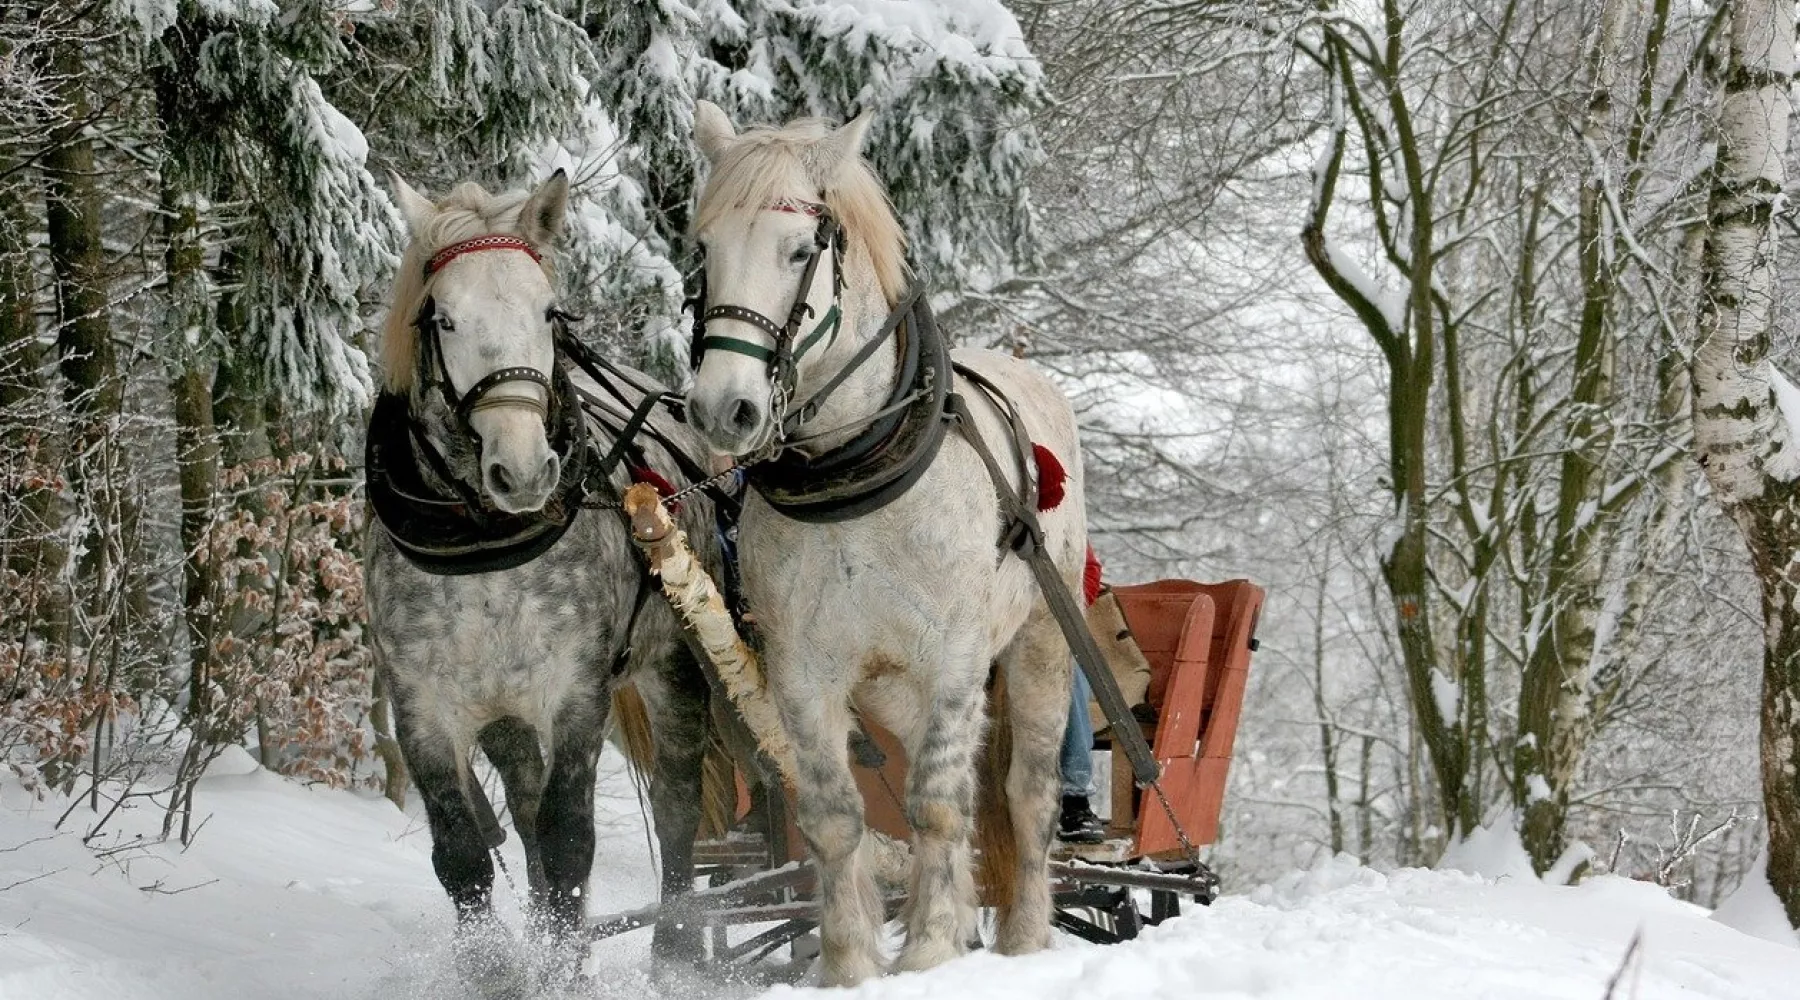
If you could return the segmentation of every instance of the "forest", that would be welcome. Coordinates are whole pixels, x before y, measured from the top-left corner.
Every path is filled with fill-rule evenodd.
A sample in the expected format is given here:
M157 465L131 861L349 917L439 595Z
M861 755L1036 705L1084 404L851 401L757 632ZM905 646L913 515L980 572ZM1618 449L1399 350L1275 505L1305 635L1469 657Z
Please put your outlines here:
M166 839L206 837L200 777L233 747L296 781L407 797L407 782L363 630L363 428L377 388L380 329L405 238L395 178L437 197L461 181L526 188L562 168L574 187L557 279L588 345L677 385L687 376L689 285L700 264L690 219L704 162L692 139L695 101L718 103L740 124L873 114L866 156L889 186L942 329L958 343L1010 350L1054 372L1080 412L1093 543L1112 581L1248 578L1269 590L1214 864L1228 883L1250 884L1341 852L1377 867L1430 866L1479 829L1515 833L1537 873L1559 880L1615 872L1709 907L1764 876L1800 928L1800 393L1790 380L1800 313L1783 291L1800 272L1788 171L1795 11L1781 0L1157 0L500 0L0 0L0 768L87 841L129 810L154 812Z

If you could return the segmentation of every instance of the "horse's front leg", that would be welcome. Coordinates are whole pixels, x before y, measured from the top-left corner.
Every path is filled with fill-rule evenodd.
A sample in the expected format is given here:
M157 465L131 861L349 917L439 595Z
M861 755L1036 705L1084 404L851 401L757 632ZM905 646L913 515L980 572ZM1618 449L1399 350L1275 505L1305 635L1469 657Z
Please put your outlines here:
M655 769L649 792L661 862L661 904L652 942L652 957L658 962L694 963L699 959L702 934L686 897L692 892L694 843L702 814L702 764L707 743L707 687L703 676L687 650L681 649L662 662L658 673L638 676L634 681L649 713L655 752Z
M533 892L540 891L543 884L543 873L537 839L537 816L544 778L544 764L537 731L517 718L505 717L484 727L478 735L478 743L500 776L504 787L506 804L526 859L528 884Z
M913 834L913 877L905 915L906 941L895 968L922 971L965 953L969 942L977 938L975 890L970 868L970 840L976 793L975 755L981 744L987 662L976 648L978 637L970 635L960 648L946 650L937 660L942 672L926 681L931 684L927 712L920 731L909 741L905 812Z
M561 968L562 961L578 964L585 951L581 946L588 884L595 850L594 807L596 768L605 729L608 703L603 694L590 698L571 698L556 715L552 738L551 761L538 809L537 830L543 877L542 887L534 887L532 908L536 922L551 937L557 962L545 972L552 979L574 974L575 968Z
M825 672L800 668L771 656L771 684L796 761L796 821L819 870L821 902L821 985L831 986L853 985L881 974L880 930L886 918L867 852L862 798L849 766L847 744L850 722L846 691L821 682Z
M395 735L426 810L431 835L433 869L455 906L458 919L456 957L459 972L481 996L494 999L524 997L529 991L527 979L517 960L511 938L491 913L493 867L474 812L464 793L466 747L461 747L442 729L413 718L402 686L388 685L396 694Z

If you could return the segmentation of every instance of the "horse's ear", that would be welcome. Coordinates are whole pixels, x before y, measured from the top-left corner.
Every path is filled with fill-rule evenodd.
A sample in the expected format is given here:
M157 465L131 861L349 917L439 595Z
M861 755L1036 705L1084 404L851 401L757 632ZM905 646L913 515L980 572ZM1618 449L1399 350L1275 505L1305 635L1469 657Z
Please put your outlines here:
M820 147L821 158L828 174L834 172L841 166L854 160L861 152L872 117L872 111L865 109L849 122L835 130L823 140Z
M420 239L437 212L436 206L427 198L411 187L396 172L389 172L398 206L413 238Z
M725 112L715 104L705 100L700 100L696 102L694 118L694 139L703 154L710 160L715 160L736 136L736 131Z
M560 234L565 218L569 195L569 183L566 172L559 168L552 176L536 189L521 208L519 222L521 235L529 242L540 249L553 248Z

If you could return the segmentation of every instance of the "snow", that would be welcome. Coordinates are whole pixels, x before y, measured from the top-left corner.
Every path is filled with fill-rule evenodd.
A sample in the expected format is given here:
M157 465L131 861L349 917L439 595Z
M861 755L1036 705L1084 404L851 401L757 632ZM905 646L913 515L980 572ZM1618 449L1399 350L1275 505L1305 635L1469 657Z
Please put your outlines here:
M170 0L122 0L113 4L113 11L117 16L136 21L142 40L157 39L176 18L176 4Z
M367 139L361 131L350 119L330 103L321 101L320 106L325 133L324 138L334 145L337 158L360 165L366 164L369 147Z
M1461 717L1461 696L1460 685L1445 673L1434 669L1430 675L1431 691L1435 705L1442 719L1446 724L1455 724Z
M1025 44L1023 32L1012 14L1000 3L989 0L828 0L822 3L796 3L797 10L813 12L824 26L858 36L881 35L898 40L909 37L936 51L938 57L979 67L991 59L1035 65L1036 61Z
M1800 955L1717 926L1698 909L1670 898L1658 887L1608 876L1569 890L1528 882L1498 884L1460 873L1406 870L1384 876L1341 856L1150 930L1134 943L1107 947L1072 943L1024 961L980 953L925 974L895 976L829 995L844 1000L930 1000L967 996L995 1000L1155 1000L1200 997L1267 1000L1442 1000L1600 1000L1635 934L1642 934L1642 970L1631 996L1639 1000L1759 1000L1790 997ZM790 998L812 994L798 989L777 989L768 996Z
M1787 433L1786 448L1791 449L1800 448L1800 390L1777 368L1772 364L1767 364L1772 392L1785 425Z
M237 22L247 26L261 27L270 23L281 13L274 0L201 0L197 7L208 17L227 23Z
M1723 925L1763 940L1800 948L1800 935L1788 925L1783 907L1767 879L1768 854L1766 847L1746 872L1738 888L1714 911L1712 919Z
M1526 784L1530 802L1534 803L1542 801L1549 801L1552 797L1552 792L1547 782L1542 775L1533 773L1527 776Z
M1437 867L1504 882L1538 882L1537 876L1523 847L1515 819L1507 815L1489 825L1480 827L1455 840L1447 848Z
M1324 248L1333 267L1361 296L1377 308L1390 332L1397 336L1405 330L1405 298L1397 291L1386 289L1366 273L1359 263L1339 247L1336 242L1327 237L1324 241Z
M463 995L451 984L451 909L432 872L429 835L414 795L405 814L381 797L305 786L262 769L239 749L220 758L198 786L196 821L206 819L191 847L154 843L162 812L143 798L121 811L89 849L80 839L95 817L81 806L59 832L53 828L68 800L37 801L15 780L0 781L0 887L0 943L0 998L7 1000L237 1000L241 998L382 998L386 1000L449 1000ZM620 759L609 749L601 764L599 845L593 883L594 910L628 909L654 899L656 882L636 797ZM602 943L595 958L626 970L606 976L628 995L646 993L649 936L641 933ZM522 926L518 899L499 878L496 905L512 927ZM525 865L515 837L508 837L506 863L521 881Z
M206 824L190 848L150 842L160 815L145 799L118 814L90 850L79 838L92 816L79 808L61 832L51 829L68 802L36 799L15 782L0 783L0 887L0 970L0 997L39 1000L226 1000L239 997L456 998L464 996L450 968L450 909L431 873L428 836L415 806L404 814L380 797L305 787L262 770L242 752L229 754L201 784L197 800ZM1789 997L1800 972L1800 952L1741 932L1651 885L1605 876L1573 888L1549 887L1531 877L1509 823L1476 831L1452 850L1457 862L1483 874L1412 869L1380 874L1343 855L1188 912L1129 943L1104 948L1061 937L1048 953L1019 959L978 952L926 973L898 975L818 996L846 1000L957 997L1090 1000L1213 997L1253 1000L1500 998L1599 1000L1635 934L1642 936L1636 1000L1771 1000ZM650 900L655 884L637 800L611 749L602 763L593 911L623 910ZM691 983L663 985L649 975L647 931L603 942L590 960L594 997L695 996ZM514 928L520 919L517 899L503 881L496 888L499 909ZM779 987L762 994L772 999L816 995L811 989ZM505 848L514 873L523 870L514 838ZM737 985L708 997L749 997L751 989Z
M1593 861L1598 855L1591 846L1584 842L1578 840L1570 843L1554 864L1543 874L1542 879L1547 885L1560 886L1568 885L1580 867Z
M1409 499L1403 495L1391 516L1385 520L1375 541L1376 551L1390 557L1405 537Z

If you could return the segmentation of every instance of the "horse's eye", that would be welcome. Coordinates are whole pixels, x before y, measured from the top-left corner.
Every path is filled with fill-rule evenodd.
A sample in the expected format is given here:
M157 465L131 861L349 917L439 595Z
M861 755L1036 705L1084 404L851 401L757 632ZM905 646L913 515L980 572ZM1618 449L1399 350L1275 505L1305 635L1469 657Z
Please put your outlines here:
M455 325L451 318L439 312L436 317L436 323L440 330L445 331L454 331Z
M817 248L809 245L800 248L793 252L790 259L792 264L804 264L812 257Z

